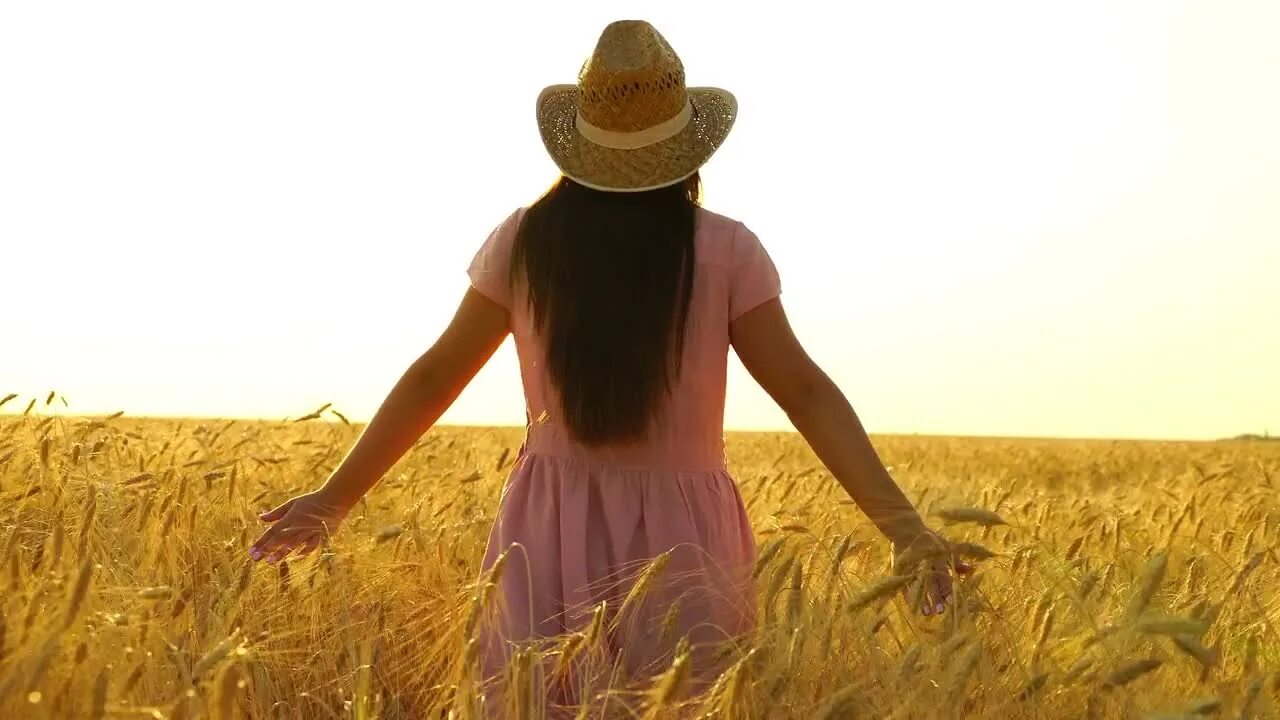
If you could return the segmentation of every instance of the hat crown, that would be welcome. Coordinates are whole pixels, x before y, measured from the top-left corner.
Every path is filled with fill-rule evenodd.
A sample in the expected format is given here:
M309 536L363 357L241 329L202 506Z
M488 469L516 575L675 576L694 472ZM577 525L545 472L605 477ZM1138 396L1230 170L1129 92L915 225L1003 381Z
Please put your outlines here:
M611 23L603 31L592 55L581 70L578 83L578 111L584 120L601 129L616 132L634 132L653 127L673 118L686 107L687 97L683 64L666 39L649 22L630 20Z

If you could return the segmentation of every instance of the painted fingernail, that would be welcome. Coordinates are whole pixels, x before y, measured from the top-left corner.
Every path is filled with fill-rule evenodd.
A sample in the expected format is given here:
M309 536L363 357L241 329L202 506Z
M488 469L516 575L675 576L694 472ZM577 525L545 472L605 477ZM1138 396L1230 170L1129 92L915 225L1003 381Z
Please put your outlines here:
M922 609L923 615L928 616L932 614L931 610L928 606L924 606Z
M250 555L253 560L256 561L261 559L261 552L255 548L250 550Z
M944 605L942 602L938 602L935 606L935 614L942 614L944 611Z

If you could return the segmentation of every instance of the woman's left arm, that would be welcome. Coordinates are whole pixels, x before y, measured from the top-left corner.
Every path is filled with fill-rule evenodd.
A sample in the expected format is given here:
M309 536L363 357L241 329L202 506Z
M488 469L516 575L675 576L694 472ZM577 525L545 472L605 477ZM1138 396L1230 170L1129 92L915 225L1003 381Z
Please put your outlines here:
M263 520L276 523L253 544L251 551L255 557L272 556L296 547L312 548L319 542L314 515L332 513L338 521L413 445L445 412L498 348L509 333L509 313L502 305L469 287L450 324L435 343L408 368L390 392L349 453L317 491L290 500L261 516ZM304 496L312 500L306 504L326 507L324 512L296 507Z
M505 308L469 287L450 324L435 343L409 367L388 395L350 452L321 487L334 500L354 504L394 465L452 404L509 334L509 316Z

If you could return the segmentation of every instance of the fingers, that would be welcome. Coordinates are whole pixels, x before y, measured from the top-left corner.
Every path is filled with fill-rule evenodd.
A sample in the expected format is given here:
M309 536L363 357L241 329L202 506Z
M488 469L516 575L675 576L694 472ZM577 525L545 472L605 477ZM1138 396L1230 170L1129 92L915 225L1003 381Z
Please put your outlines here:
M942 614L946 604L950 598L952 593L952 579L948 573L943 572L935 574L933 584L933 596L935 604L935 614Z
M296 550L299 550L299 555L306 555L318 545L319 541L318 533L311 528L296 528L294 532L289 533L270 553L267 557L268 564L274 564L286 558Z
M260 560L268 549L273 547L277 537L282 529L278 524L269 528L250 546L249 553L253 560Z
M917 574L901 589L902 596L908 607L914 606L923 609L923 605L926 588L924 578Z
M303 540L298 550L298 556L305 556L309 555L321 545L321 537L317 534L310 536Z
M271 556L282 547L293 544L294 537L302 528L282 523L273 526L265 532L261 538L250 548L250 555L255 560L259 560L265 557L272 563Z
M321 534L312 529L312 532L304 533L296 537L289 538L289 542L285 543L266 560L267 564L273 565L289 556L293 551L297 551L297 557L309 556L314 549L320 546Z
M955 558L939 557L935 554L933 558L924 564L922 583L915 585L916 590L908 595L909 605L916 605L924 616L942 615L953 596L954 583L952 573L957 577L965 577L971 575L975 569L971 563ZM902 565L910 553L906 552L895 558Z
M940 615L944 613L946 600L950 592L943 592L935 583L930 583L930 589L924 596L922 603L922 612L924 616Z
M921 612L925 616L930 616L941 613L942 609L939 602L940 596L937 589L936 576L936 571L931 568L924 571L921 584L921 591L918 596Z
M273 565L281 561L290 555L298 544L296 538L289 541L283 542L267 557L267 563Z
M940 615L944 613L946 604L952 595L953 587L952 579L944 564L940 567L936 566L929 572L924 585L926 590L921 595L921 611L924 616Z
M297 496L258 516L265 522L273 523L253 544L248 551L254 561L266 559L268 563L274 564L300 549L304 554L312 552L333 530L341 519L341 514L331 514L327 506L318 506L316 502L308 500L308 496Z

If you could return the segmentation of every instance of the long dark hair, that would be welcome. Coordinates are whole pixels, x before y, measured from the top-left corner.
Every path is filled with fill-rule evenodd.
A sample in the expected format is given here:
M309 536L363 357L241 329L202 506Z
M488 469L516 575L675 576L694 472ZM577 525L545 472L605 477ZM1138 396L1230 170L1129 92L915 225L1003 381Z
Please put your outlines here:
M563 177L526 211L513 244L510 280L514 286L523 275L534 324L544 342L546 368L560 398L562 416L557 418L581 444L595 445L644 439L650 421L657 415L679 374L693 284L695 218L701 199L701 180L696 173L684 182L654 190L630 193L600 192Z

